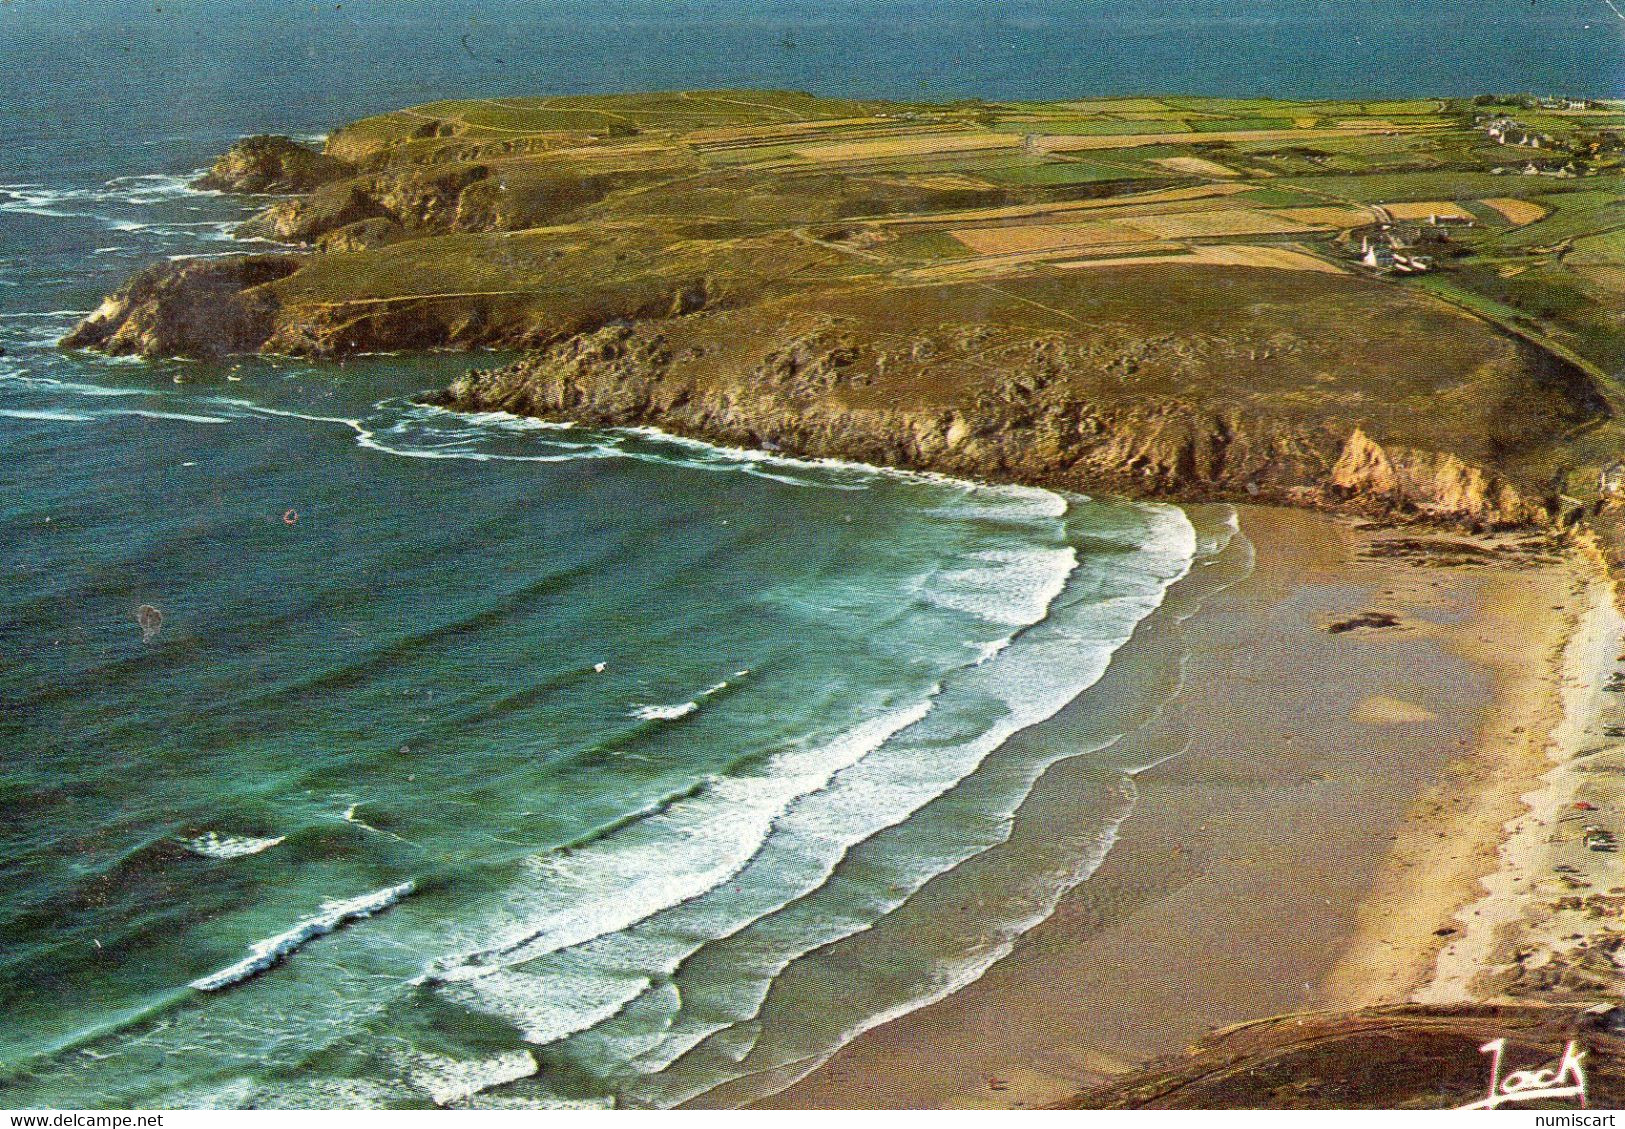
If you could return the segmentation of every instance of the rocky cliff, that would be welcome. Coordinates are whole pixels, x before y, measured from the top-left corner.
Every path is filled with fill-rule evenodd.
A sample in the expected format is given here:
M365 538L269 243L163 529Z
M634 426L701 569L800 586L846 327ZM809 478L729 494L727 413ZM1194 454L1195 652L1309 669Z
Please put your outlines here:
M300 247L300 253L161 263L136 274L62 342L117 354L217 358L234 352L324 358L366 351L495 347L535 352L503 369L470 375L439 399L452 407L501 409L610 425L645 424L731 444L1150 497L1241 498L1499 525L1563 518L1591 507L1591 494L1563 500L1618 455L1620 404L1612 380L1499 330L1421 289L1375 279L1349 265L1329 226L1336 208L1271 210L1281 182L1258 168L1214 181L1167 160L1166 144L1112 152L1110 179L1083 178L1067 154L990 127L1004 111L968 104L909 108L759 91L440 102L372 117L335 131L321 153L287 138L248 137L223 156L200 184L230 192L281 193L240 232ZM1385 118L1365 127L1377 147L1394 129Z
M164 262L139 272L103 302L60 343L66 348L92 348L114 355L169 356L211 358L257 350L273 333L280 304L265 286L297 271L300 260L293 256L269 255Z
M563 340L515 364L471 373L431 399L456 410L498 410L606 426L650 425L711 442L977 477L1148 497L1254 500L1500 526L1546 521L1551 501L1508 469L1419 443L1402 428L1336 413L1298 411L1245 395L1216 396L1209 375L1223 366L1229 350L1167 333L1156 351L1120 342L1104 351L1096 334L1012 334L975 325L930 325L879 348L856 319L834 316L759 318L730 311L649 325L618 325ZM1128 366L1154 387L1126 392ZM1155 368L1185 373L1182 383L1153 378ZM1586 404L1570 402L1562 412L1584 414ZM1560 401L1572 393L1551 385L1547 392Z
M281 136L258 135L243 139L221 156L195 184L197 188L236 193L267 194L293 194L310 192L322 185L350 175L355 171L350 164Z

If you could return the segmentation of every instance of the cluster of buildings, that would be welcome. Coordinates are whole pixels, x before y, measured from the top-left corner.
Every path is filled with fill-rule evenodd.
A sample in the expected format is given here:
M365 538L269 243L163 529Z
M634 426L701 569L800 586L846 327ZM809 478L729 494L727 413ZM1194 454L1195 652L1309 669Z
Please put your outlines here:
M1361 233L1358 254L1359 261L1366 266L1382 273L1419 274L1435 269L1437 253L1449 253L1450 230L1475 227L1476 219L1457 213L1432 214L1425 221L1413 223L1395 222L1385 209L1378 207L1379 223Z
M1560 178L1573 178L1581 175L1577 166L1572 162L1560 166L1555 164L1539 165L1532 161L1527 163L1518 171L1520 175L1531 176L1546 176ZM1504 167L1497 167L1491 169L1491 173L1506 173L1511 171Z
M1552 149L1557 147L1557 142L1551 135L1533 131L1515 119L1507 116L1498 116L1486 119L1482 118L1477 123L1491 140L1503 145L1534 149Z
M1491 169L1491 173L1570 178L1586 175L1572 158L1577 149L1572 141L1566 141L1530 129L1512 117L1503 115L1489 118L1479 118L1476 123L1492 142L1505 146L1556 152L1559 160L1543 163L1530 159L1521 166L1498 166ZM1617 139L1599 133L1589 148L1595 152L1617 147ZM1589 108L1590 103L1582 103L1579 108Z
M1603 103L1595 100L1577 98L1562 96L1549 96L1538 99L1536 105L1542 109L1569 110L1600 110L1606 108Z
M1420 253L1415 243L1393 228L1385 228L1376 234L1368 234L1361 237L1359 258L1362 264L1375 270L1403 274L1424 273L1434 268L1434 256Z

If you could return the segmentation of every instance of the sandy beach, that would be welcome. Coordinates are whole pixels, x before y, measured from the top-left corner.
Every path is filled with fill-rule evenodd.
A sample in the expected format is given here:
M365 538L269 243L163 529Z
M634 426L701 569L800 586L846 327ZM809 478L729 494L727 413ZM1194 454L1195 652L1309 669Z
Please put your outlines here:
M1101 869L980 980L946 999L865 1033L794 1086L760 1104L778 1107L1005 1107L1045 1105L1183 1047L1216 1027L1275 1014L1418 998L1465 999L1491 957L1516 973L1529 917L1583 919L1587 907L1548 912L1531 900L1531 874L1588 883L1583 893L1608 889L1591 872L1553 875L1551 851L1594 869L1617 856L1588 852L1572 833L1548 842L1576 787L1620 786L1620 778L1584 769L1572 759L1593 737L1610 695L1597 690L1619 651L1618 616L1594 567L1529 535L1486 537L1364 527L1351 520L1273 508L1243 508L1240 523L1257 550L1253 574L1212 598L1183 628L1188 677L1180 699L1189 747L1137 777L1138 802Z

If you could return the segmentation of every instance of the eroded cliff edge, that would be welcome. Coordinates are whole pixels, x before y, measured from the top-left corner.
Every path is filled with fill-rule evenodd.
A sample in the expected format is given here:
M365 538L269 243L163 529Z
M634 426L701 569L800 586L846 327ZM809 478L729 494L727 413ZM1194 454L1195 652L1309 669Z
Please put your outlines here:
M646 323L622 323L564 339L512 365L471 373L431 400L452 409L505 411L604 426L650 425L718 443L985 478L1150 497L1268 501L1490 525L1545 523L1561 506L1544 465L1553 445L1609 410L1584 374L1446 309L1328 275L1307 280L1264 270L1244 282L1252 305L1243 311L1212 300L1217 277L1198 268L1122 268L1110 289L1093 294L1086 322L1069 283L1041 279L899 292L856 287L807 303L794 298ZM1380 340L1335 314L1353 300L1376 304L1386 329Z

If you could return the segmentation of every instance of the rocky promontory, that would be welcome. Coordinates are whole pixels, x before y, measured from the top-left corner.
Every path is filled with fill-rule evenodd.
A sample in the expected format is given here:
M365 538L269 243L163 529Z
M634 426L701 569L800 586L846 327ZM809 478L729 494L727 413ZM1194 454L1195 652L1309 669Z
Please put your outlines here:
M256 351L271 334L279 307L266 285L293 274L301 264L297 256L263 255L167 262L153 265L135 275L88 316L60 344L66 348L93 348L112 355L170 356L209 358Z
M308 193L323 184L349 176L354 170L348 163L282 136L256 135L240 141L218 159L205 174L194 183L197 188L235 193L272 194Z
M1125 117L1119 103L895 105L767 90L436 102L340 127L319 151L287 138L256 136L237 143L199 183L224 192L281 194L240 226L239 235L286 245L276 253L156 263L117 289L61 344L147 357L264 353L329 358L364 352L442 348L527 350L524 360L460 380L436 402L614 426L643 423L722 443L1138 496L1264 500L1490 526L1572 519L1585 512L1609 544L1625 542L1599 485L1622 448L1621 396L1596 356L1615 348L1580 286L1611 277L1593 248L1569 257L1591 271L1531 298L1550 323L1507 312L1529 279L1547 278L1563 258L1509 259L1549 205L1500 197L1446 206L1464 169L1416 170L1416 137L1475 144L1470 104L1428 102L1403 115L1281 104L1292 129L1232 123L1223 105L1195 99ZM1330 182L1302 155L1354 141L1365 172ZM1358 251L1372 241L1410 249L1411 278ZM1386 169L1405 170L1407 199L1385 205ZM1552 201L1564 186L1532 177L1520 190ZM1480 233L1495 270L1474 264Z

